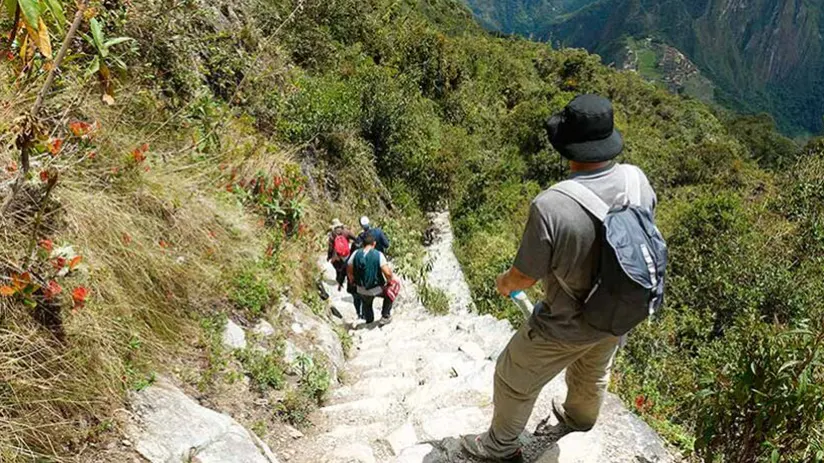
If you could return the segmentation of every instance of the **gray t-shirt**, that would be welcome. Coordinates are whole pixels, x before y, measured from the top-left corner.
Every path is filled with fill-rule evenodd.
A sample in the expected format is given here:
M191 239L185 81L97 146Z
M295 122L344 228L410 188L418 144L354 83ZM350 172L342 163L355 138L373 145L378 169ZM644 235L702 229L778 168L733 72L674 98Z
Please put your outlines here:
M581 303L571 298L563 291L556 278L562 278L578 300L583 300L590 291L596 275L600 254L600 235L601 222L589 214L574 200L559 192L548 189L537 196L531 204L529 216L514 266L529 277L543 281L545 293L542 303L538 304L530 320L530 325L546 337L573 343L591 343L610 336L589 326L583 319ZM570 177L588 187L608 204L612 204L617 195L625 191L626 179L623 171L614 163L598 170L574 174ZM646 177L641 175L641 205L654 211L657 199Z

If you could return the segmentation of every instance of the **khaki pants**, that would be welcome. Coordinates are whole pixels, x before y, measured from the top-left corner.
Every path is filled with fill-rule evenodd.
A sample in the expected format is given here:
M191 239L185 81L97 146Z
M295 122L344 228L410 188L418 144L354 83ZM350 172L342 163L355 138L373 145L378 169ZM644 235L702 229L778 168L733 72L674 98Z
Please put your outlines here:
M494 386L494 416L489 432L483 436L482 444L493 456L503 458L511 456L519 447L518 438L523 431L529 419L536 401L543 387L565 368L568 391L564 406L567 415L577 427L588 428L595 424L605 396L614 356L618 348L619 337L610 337L592 344L572 344L544 338L525 323L512 338L497 362Z

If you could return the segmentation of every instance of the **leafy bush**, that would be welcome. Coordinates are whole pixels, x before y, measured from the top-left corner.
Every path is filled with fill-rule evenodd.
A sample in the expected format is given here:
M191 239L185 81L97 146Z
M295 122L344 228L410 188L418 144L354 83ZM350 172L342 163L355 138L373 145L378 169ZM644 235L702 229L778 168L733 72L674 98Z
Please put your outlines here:
M232 280L232 286L229 295L229 299L238 309L247 311L253 316L260 316L264 311L271 301L272 297L270 293L269 283L265 278L261 276L260 271L253 267L251 267L237 273Z
M242 364L246 373L252 380L257 387L262 391L269 389L282 389L285 385L285 375L280 352L274 351L266 351L252 347L235 351L235 356Z

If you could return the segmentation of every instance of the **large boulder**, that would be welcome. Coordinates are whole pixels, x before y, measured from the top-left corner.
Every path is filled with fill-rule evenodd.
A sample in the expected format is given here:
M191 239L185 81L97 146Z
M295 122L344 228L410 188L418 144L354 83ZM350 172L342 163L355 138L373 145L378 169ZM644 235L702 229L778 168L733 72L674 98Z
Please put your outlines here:
M343 369L345 361L344 351L340 339L331 324L314 315L309 307L299 301L296 305L286 301L282 307L282 315L287 316L290 323L286 323L290 328L289 338L293 343L294 351L318 354L329 362L330 372L333 378L337 379L337 373Z
M151 463L179 463L183 461L196 461L200 463L278 463L277 459L267 445L230 417L201 406L167 380L161 378L158 382L142 391L133 394L132 401L133 417L126 430L129 439L133 441L138 452Z

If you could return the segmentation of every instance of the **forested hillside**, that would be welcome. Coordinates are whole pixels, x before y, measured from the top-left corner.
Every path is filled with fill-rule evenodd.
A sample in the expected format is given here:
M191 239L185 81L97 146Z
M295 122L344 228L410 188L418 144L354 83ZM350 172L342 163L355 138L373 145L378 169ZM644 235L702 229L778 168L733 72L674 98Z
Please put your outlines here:
M716 84L716 100L729 107L747 113L768 112L774 116L783 132L789 134L820 133L823 127L824 103L821 81L824 70L824 16L824 4L817 0L743 2L739 0L681 1L668 2L623 0L567 1L556 2L512 0L493 2L482 0L466 0L488 27L507 33L515 33L586 49L604 56L606 62L620 62L628 37L639 39L651 37L679 50L692 60Z
M658 220L670 246L669 288L664 311L635 332L620 355L612 387L638 413L684 453L705 461L824 461L824 144L814 141L800 151L756 118L721 121L704 104L675 96L631 74L610 69L588 52L486 34L463 5L450 0L107 1L93 4L79 15L79 29L41 110L31 113L77 6L43 0L34 28L28 15L14 14L5 1L0 28L15 38L0 45L10 51L0 69L0 159L4 207L0 251L3 272L0 329L0 455L4 461L69 458L116 431L113 420L128 390L144 387L156 371L185 371L189 382L208 394L224 360L214 354L214 320L232 313L253 319L281 296L313 303L312 274L329 218L372 214L393 238L395 264L412 277L419 273L422 211L451 208L459 255L479 310L519 322L517 309L494 293L494 276L512 262L532 196L565 175L565 163L547 142L543 121L579 93L592 92L611 98L627 145L621 160L642 166L659 195ZM306 378L272 416L285 420L300 418L320 395ZM275 365L263 362L261 388L284 388Z

